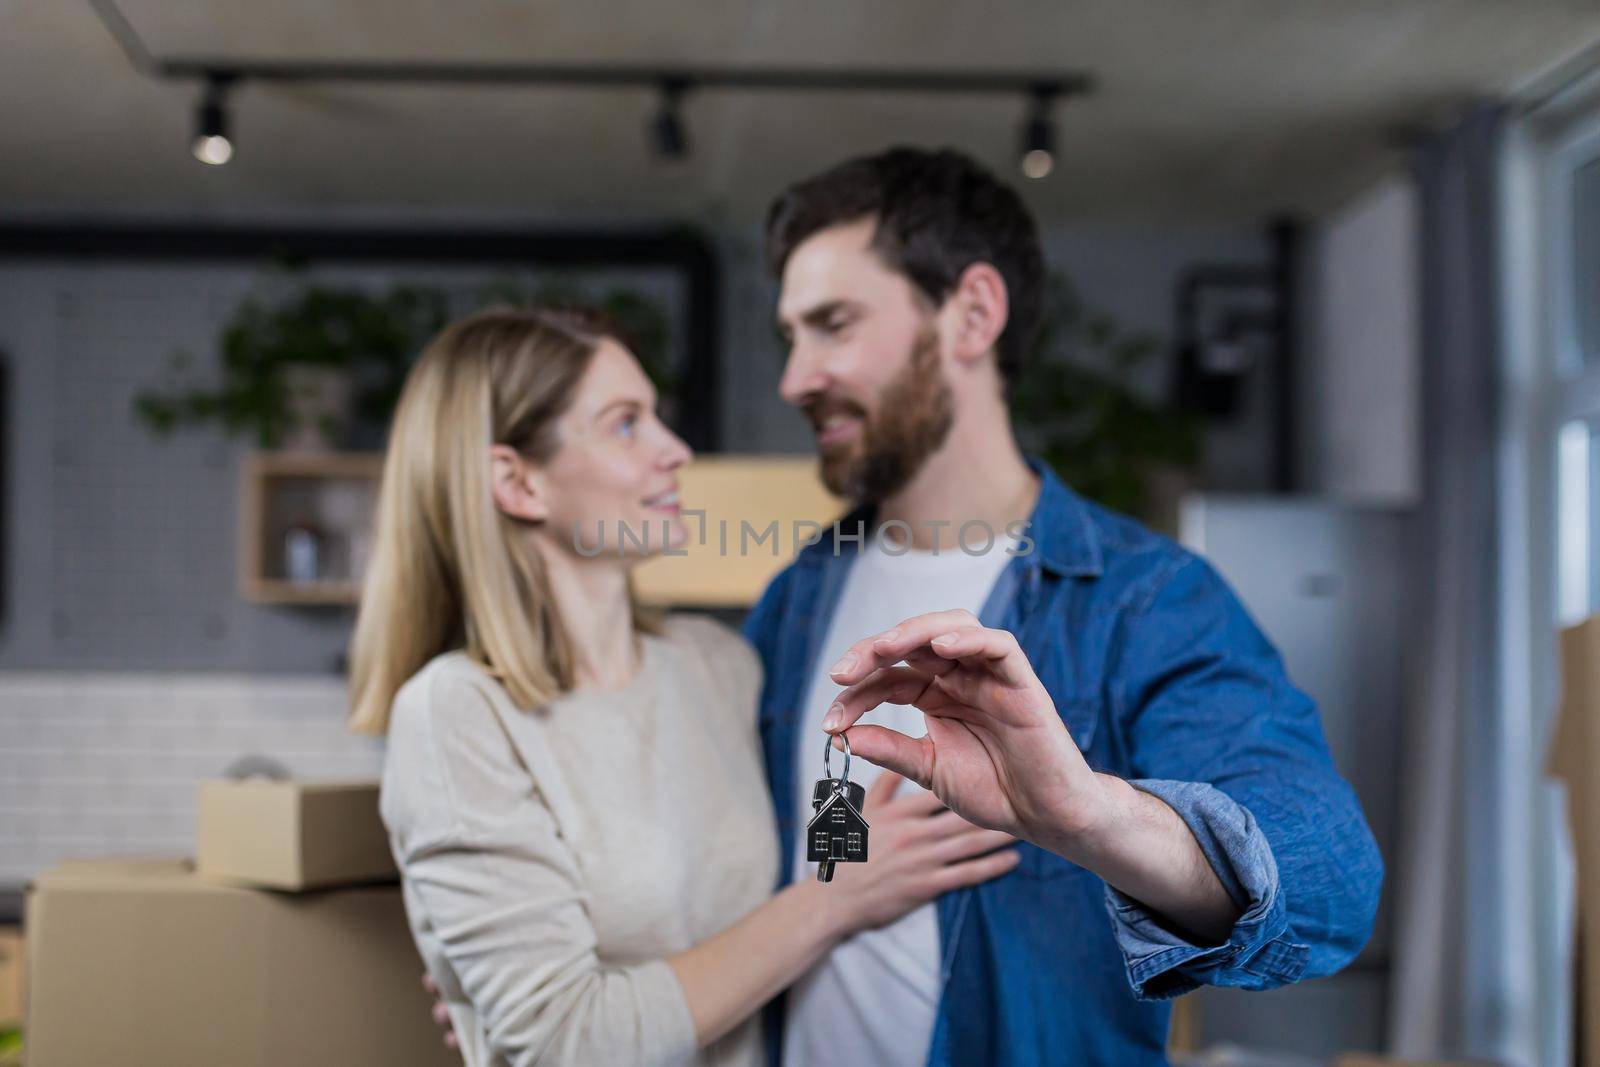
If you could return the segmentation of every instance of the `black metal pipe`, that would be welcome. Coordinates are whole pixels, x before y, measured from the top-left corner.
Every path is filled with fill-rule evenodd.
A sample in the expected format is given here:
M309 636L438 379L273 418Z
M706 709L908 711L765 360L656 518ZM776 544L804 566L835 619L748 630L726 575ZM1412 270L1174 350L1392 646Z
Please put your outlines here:
M301 61L215 57L155 57L113 0L89 0L94 11L135 67L151 76L168 79L201 79L222 75L244 80L491 85L532 85L655 89L668 82L695 89L912 92L929 93L1028 93L1049 98L1086 94L1094 89L1093 77L1081 71L942 71L907 69L854 69L774 67L746 68L708 65L669 67L659 65L337 60Z
M197 57L156 60L152 74L171 79L198 79L222 72L246 81L283 82L299 81L484 85L572 86L590 88L655 89L668 80L693 89L911 92L916 93L1035 93L1050 96L1080 95L1092 90L1091 76L1080 72L1014 73L999 71L958 72L809 68L663 67L656 66L543 64L332 61L272 61Z

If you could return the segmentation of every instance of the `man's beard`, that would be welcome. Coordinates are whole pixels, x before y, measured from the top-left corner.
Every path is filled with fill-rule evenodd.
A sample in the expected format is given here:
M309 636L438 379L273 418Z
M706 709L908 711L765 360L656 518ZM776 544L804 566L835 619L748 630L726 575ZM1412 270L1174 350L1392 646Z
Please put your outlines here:
M863 412L859 454L852 456L848 444L831 454L825 448L820 457L821 478L829 490L839 497L859 503L878 503L903 489L915 477L929 457L945 443L953 423L953 403L950 389L941 372L937 334L930 323L917 335L905 368L881 390L873 415Z

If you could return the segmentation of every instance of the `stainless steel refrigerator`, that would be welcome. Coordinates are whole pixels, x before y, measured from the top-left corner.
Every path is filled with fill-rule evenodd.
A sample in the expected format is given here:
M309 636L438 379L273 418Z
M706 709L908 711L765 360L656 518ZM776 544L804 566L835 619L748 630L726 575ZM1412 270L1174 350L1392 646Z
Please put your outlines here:
M1359 796L1386 863L1392 870L1397 831L1397 753L1406 688L1406 511L1348 506L1316 498L1197 494L1185 500L1180 510L1179 539L1214 564L1282 655L1292 679L1318 702L1325 734L1337 766ZM1202 1042L1284 1053L1320 1063L1337 1051L1378 1048L1383 1039L1388 980L1391 911L1386 890L1371 943L1347 969L1334 977L1258 994L1211 988L1199 991Z

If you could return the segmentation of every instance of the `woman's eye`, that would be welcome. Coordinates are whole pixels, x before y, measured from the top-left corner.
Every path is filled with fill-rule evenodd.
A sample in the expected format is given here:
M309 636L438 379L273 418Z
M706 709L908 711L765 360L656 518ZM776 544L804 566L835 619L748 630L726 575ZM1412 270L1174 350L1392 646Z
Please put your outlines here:
M617 431L620 435L627 437L634 436L636 429L637 417L633 415L629 415L624 417L618 424Z

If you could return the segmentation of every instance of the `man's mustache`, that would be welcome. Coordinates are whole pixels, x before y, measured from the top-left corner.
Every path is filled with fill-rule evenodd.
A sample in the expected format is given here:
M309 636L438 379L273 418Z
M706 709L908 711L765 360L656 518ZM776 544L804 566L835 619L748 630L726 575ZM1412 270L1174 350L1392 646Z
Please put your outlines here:
M826 420L837 415L866 419L867 412L862 406L845 398L829 397L820 397L804 402L801 406L802 413L815 428L819 429Z

